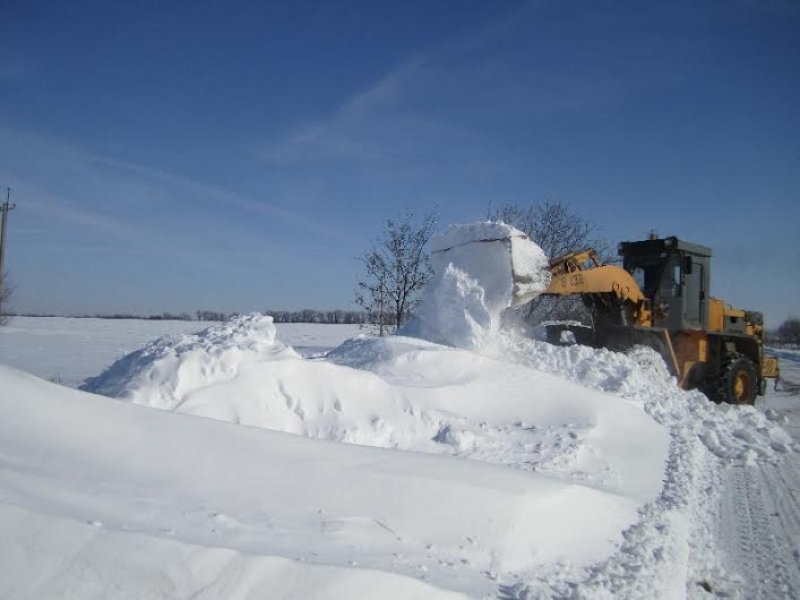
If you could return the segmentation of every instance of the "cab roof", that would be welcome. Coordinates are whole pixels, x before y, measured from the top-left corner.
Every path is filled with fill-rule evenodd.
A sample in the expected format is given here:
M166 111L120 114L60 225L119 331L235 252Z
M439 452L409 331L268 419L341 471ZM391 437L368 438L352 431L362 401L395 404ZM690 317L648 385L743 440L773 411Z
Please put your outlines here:
M660 254L664 252L672 253L677 251L683 252L697 256L708 257L712 257L712 250L707 247L682 240L674 236L669 237L636 241L631 241L621 242L618 247L618 252L620 256L628 256Z

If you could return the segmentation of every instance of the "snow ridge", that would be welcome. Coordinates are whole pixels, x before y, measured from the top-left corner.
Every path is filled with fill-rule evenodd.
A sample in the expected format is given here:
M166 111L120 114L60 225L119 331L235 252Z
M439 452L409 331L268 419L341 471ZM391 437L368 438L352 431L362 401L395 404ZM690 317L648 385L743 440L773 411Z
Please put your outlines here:
M710 452L732 464L780 461L785 454L800 451L789 435L770 416L751 406L716 405L700 392L680 390L658 353L648 347L636 347L627 354L577 345L569 346L557 346L525 337L515 330L503 332L499 339L503 354L510 359L537 369L555 373L588 387L617 395L637 403L658 422L670 428L684 427L687 434L699 438Z
M158 408L173 407L187 391L233 379L242 365L258 361L300 357L293 349L276 340L276 331L272 317L255 313L236 317L224 323L214 325L196 334L165 336L121 358L100 375L86 380L80 389L97 394L123 399Z

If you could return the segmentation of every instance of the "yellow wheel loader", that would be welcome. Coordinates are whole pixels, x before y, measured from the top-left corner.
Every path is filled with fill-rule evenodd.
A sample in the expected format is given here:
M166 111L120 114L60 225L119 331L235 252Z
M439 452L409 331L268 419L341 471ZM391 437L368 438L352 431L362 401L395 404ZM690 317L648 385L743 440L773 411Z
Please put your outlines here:
M714 401L738 404L753 404L757 395L764 395L768 379L779 377L778 359L765 356L763 347L764 333L762 313L734 309L709 294L711 249L671 237L660 239L653 236L648 240L619 243L618 249L623 265L602 264L593 248L559 257L551 261L552 280L544 294L558 296L579 295L592 314L594 328L571 328L576 341L587 345L623 350L639 344L651 347L659 353L683 389L699 389ZM557 342L567 325L548 328L548 340Z

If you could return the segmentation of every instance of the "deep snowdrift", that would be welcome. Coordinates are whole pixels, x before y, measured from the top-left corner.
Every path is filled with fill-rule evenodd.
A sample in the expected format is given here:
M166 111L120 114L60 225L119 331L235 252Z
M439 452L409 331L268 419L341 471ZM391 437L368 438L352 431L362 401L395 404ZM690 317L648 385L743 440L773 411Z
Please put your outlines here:
M536 369L409 337L356 338L330 353L326 360L303 360L276 339L270 317L250 315L191 336L161 340L121 360L85 387L90 391L112 395L144 405L336 441L449 454L490 462L497 462L583 482L642 499L652 498L658 491L670 437L642 411L605 394L588 390Z
M373 568L424 578L447 588L482 594L499 577L526 572L537 565L565 562L578 565L591 563L611 554L621 531L635 520L639 499L522 471L447 457L338 444L152 410L57 386L0 366L4 395L0 402L1 506L6 523L21 516L17 509L92 524L96 528L61 526L53 540L60 549L79 542L83 553L101 554L110 533L128 532L253 555L298 558L319 564ZM29 543L24 531L12 527L11 541L2 550L21 566L19 555ZM36 590L29 569L4 581L14 589ZM200 568L188 549L165 548L143 537L143 547L181 554L194 570ZM69 572L68 566L57 567L59 578L82 591L81 572ZM22 515L35 531L51 521ZM130 560L132 551L119 559Z

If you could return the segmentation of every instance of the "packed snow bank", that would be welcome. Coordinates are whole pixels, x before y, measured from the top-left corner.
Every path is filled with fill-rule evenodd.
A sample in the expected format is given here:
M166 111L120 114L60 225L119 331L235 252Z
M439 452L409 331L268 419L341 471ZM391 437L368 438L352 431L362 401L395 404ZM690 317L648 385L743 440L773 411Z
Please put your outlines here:
M579 576L580 584L563 580L555 584L551 576L539 574L515 586L508 597L646 598L705 597L702 586L710 586L718 596L742 597L742 579L722 568L729 550L719 539L718 523L713 519L721 501L737 494L736 490L723 490L726 470L756 463L763 466L780 464L800 449L778 425L752 407L717 406L700 393L680 390L659 355L649 348L638 347L626 354L578 346L562 347L531 340L511 332L504 332L498 339L498 351L510 361L553 372L586 386L614 394L621 400L641 408L669 431L671 442L663 476L663 487L658 497L640 508L640 521L624 532L624 540L616 553ZM765 537L772 535L757 520L756 525ZM748 506L746 510L757 513L761 508ZM753 558L750 548L744 550L749 558ZM753 518L766 518L766 512Z
M751 406L716 405L698 391L682 391L677 385L660 356L650 348L637 347L626 353L622 353L576 345L564 347L530 339L513 332L506 332L499 337L500 352L510 360L540 370L553 373L591 388L620 396L630 402L634 402L659 422L673 431L678 428L682 435L696 437L716 456L732 464L751 463L755 461L777 462L785 454L800 451L800 446L794 442L778 422Z
M475 460L499 462L604 489L625 496L647 501L659 493L669 442L668 434L640 409L605 393L590 390L547 373L516 363L406 337L361 338L351 340L329 353L326 359L340 365L372 371L427 414L440 415L435 451L444 451Z
M332 443L148 409L57 386L0 365L0 457L0 514L6 523L20 516L12 507L94 527L56 527L56 532L75 529L54 540L58 548L87 543L87 557L122 549L121 558L134 556L131 548L142 547L167 554L165 577L175 577L168 569L177 551L199 573L208 558L210 584L218 585L215 555L142 541L141 545L127 534L139 534L207 548L222 548L254 556L280 556L340 567L351 565L425 579L439 587L481 595L494 587L496 579L530 571L543 564L588 565L612 553L622 530L636 520L640 500L569 481L494 465L439 456ZM2 544L3 564L29 564L28 575L35 572L37 562L19 557L20 548L34 548L36 556L50 552L48 539L39 529L50 521L25 517L31 528L11 529L12 544ZM103 582L103 573L86 573L86 562L54 565L62 581L75 585L86 579ZM139 560L141 570L130 568L130 579L146 581L159 561ZM24 578L14 583L36 595L37 580Z
M88 380L82 389L152 407L324 439L385 447L405 447L423 445L433 437L439 426L436 418L422 413L382 380L371 373L342 368L323 362L303 359L291 348L277 340L271 317L254 314L234 318L225 323L212 326L196 335L167 336L119 360L98 377Z
M493 222L453 225L444 235L434 237L431 242L431 259L434 272L433 279L426 289L416 316L400 333L466 349L481 349L491 342L499 327L502 313L513 304L521 303L534 298L548 286L550 281L549 261L540 248L523 233L506 224Z
M528 367L409 337L372 338L361 335L331 352L324 361L301 359L272 336L269 320L252 315L192 336L162 340L120 361L87 388L149 406L334 441L443 454L508 465L592 485L644 501L659 491L669 436L639 409ZM230 366L229 357L235 357L240 361Z

